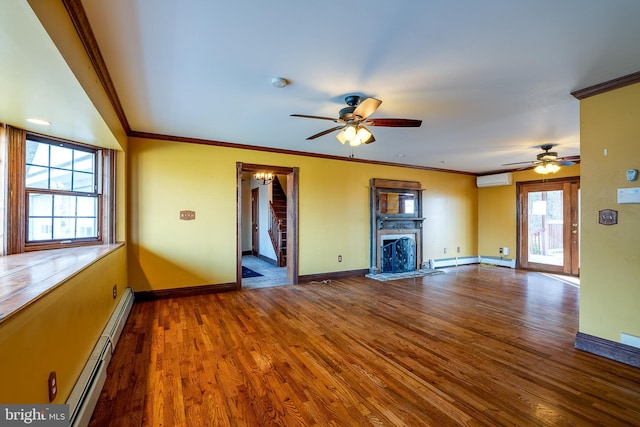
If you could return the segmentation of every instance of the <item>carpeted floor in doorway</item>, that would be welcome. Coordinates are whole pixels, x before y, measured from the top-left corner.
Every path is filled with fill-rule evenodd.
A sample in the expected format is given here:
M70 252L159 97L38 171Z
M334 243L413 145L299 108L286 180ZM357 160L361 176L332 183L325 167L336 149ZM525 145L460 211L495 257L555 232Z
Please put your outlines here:
M243 266L242 267L242 278L246 278L257 277L263 276L263 275L247 267Z

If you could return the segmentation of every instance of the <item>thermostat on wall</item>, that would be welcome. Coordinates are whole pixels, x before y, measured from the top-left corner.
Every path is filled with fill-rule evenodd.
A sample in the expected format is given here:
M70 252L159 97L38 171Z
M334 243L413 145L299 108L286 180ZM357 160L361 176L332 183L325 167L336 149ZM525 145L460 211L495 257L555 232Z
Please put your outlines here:
M636 187L632 188L621 188L617 189L617 204L625 204L640 203L640 187Z

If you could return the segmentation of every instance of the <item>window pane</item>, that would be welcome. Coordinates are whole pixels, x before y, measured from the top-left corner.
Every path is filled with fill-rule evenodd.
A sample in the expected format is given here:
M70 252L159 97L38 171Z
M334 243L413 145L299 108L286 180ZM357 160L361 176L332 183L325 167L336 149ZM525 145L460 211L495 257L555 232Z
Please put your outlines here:
M26 224L28 242L44 242L48 241L98 238L101 233L99 213L101 200L97 188L98 179L96 175L98 171L96 163L100 151L70 143L47 139L43 137L31 136L34 140L27 139L25 151L25 186L28 190L21 197L27 197L28 210L25 214L23 228ZM47 191L37 193L40 188Z
M564 260L563 237L563 190L552 191L528 192L528 240L529 244L528 261L538 263L563 266Z
M53 196L46 194L29 194L29 216L32 217L40 216L51 217L52 215L52 200Z
M74 238L75 232L75 218L54 218L53 237L55 239L67 239Z
M93 218L97 217L97 197L77 197L77 216L80 217L93 217Z
M50 169L51 177L51 181L50 188L57 190L72 190L72 173L71 171L56 169Z
M95 189L94 186L94 175L90 173L78 172L73 172L73 191L88 192L93 193Z
M73 150L68 148L58 146L50 145L51 155L50 166L53 167L72 170Z
M49 188L49 180L48 173L49 169L45 167L35 166L26 166L26 175L25 186L29 188Z
M28 222L28 237L27 237L29 241L50 240L52 239L52 218L30 218Z
M95 164L95 154L78 150L74 150L74 165L73 169L76 171L88 172L93 173Z
M56 195L54 199L54 217L69 217L76 216L76 196L66 196Z
M77 232L76 237L78 238L97 237L96 229L97 231L97 222L96 218L77 218Z
M41 143L35 141L27 140L26 143L26 163L29 164L47 166L49 165L49 149L50 145Z

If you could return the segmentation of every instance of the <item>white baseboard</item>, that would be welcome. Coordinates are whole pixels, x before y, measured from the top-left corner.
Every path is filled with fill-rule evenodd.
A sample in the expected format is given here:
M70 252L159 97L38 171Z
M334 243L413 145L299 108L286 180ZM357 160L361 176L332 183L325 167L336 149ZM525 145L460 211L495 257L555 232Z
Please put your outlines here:
M474 264L488 264L512 268L515 268L515 259L484 256L469 256L465 257L446 258L434 259L430 259L428 263L428 267L433 269L438 268Z
M479 263L486 264L501 266L511 268L515 268L515 259L504 258L498 257L484 256L480 255L479 258Z
M120 336L132 307L134 299L134 294L131 288L126 288L86 364L71 393L66 403L69 405L70 413L69 425L75 427L84 427L88 425L106 379L106 370L118 340Z

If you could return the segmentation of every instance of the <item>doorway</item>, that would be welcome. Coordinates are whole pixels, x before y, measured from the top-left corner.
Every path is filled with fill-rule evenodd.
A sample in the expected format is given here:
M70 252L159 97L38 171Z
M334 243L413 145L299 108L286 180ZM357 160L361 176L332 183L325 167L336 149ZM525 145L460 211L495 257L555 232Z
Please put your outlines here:
M522 182L517 184L518 200L518 263L521 268L578 276L580 267L579 244L580 233L579 220L579 207L580 185L579 177L542 182Z
M286 231L287 250L286 255L286 276L288 284L298 284L298 178L299 172L298 168L292 168L237 162L237 198L236 202L237 220L236 228L237 232L236 249L236 290L242 290L243 236L252 235L251 252L259 252L258 239L253 240L257 230L257 224L260 213L256 210L259 203L251 203L251 211L243 213L243 174L267 171L279 176L286 176L286 220L287 224ZM253 199L255 193L251 190L251 198ZM249 229L245 224L251 220ZM245 194L245 200L249 195Z

